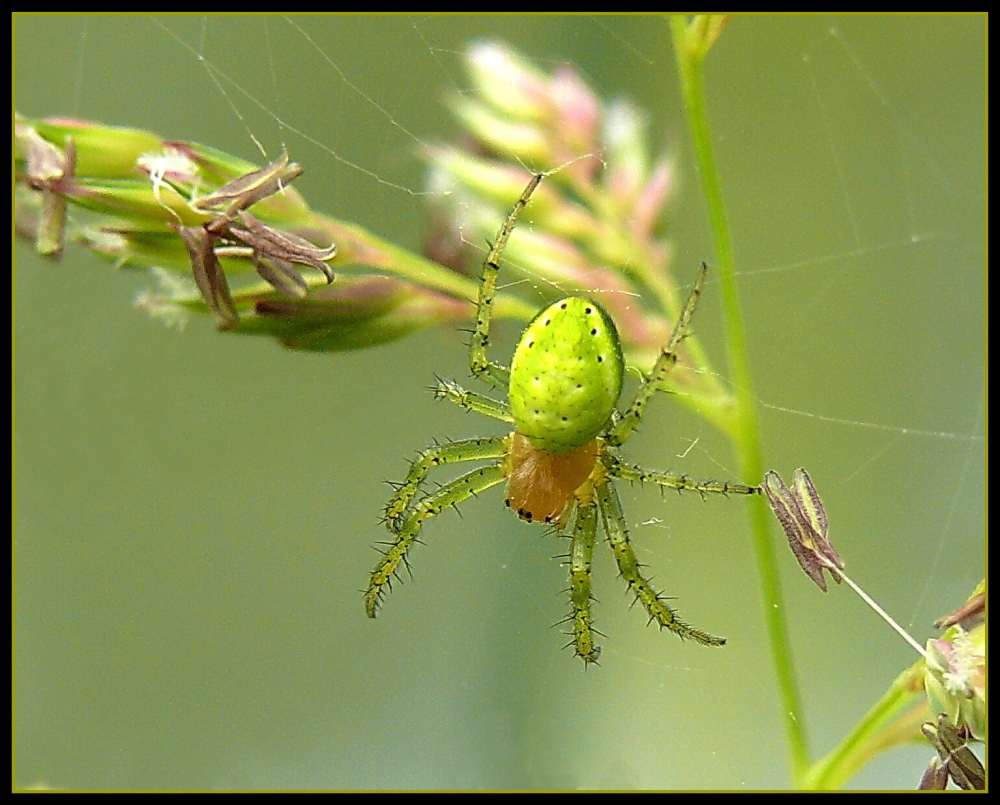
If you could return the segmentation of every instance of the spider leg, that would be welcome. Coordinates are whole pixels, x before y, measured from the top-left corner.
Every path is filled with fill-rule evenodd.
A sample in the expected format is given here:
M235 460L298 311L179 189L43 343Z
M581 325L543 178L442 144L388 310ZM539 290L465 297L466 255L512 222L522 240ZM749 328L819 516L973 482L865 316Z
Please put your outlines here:
M662 595L656 592L642 573L637 559L629 541L626 524L618 494L611 480L607 479L594 487L606 534L613 550L620 573L637 599L641 601L652 621L672 631L682 638L690 638L705 645L720 646L725 644L725 639L713 636L692 627L681 621L674 610L667 605Z
M570 592L572 608L573 642L576 654L588 664L597 661L600 653L600 647L595 645L590 608L593 598L591 590L591 571L597 524L597 508L592 492L578 500L576 516L570 545Z
M692 479L683 474L646 469L640 466L627 463L608 451L602 456L607 472L611 475L626 481L643 483L648 482L664 487L681 491L688 490L695 491L703 495L710 493L726 495L730 494L751 495L760 493L760 487L749 486L741 483Z
M501 457L508 452L508 437L499 437L468 439L430 447L421 452L411 464L406 478L386 505L384 511L384 518L389 531L396 534L400 533L404 523L406 514L415 495L432 467L454 463ZM441 489L433 494L439 494Z
M470 344L470 370L474 376L497 387L506 389L509 384L509 369L488 359L486 352L489 340L493 300L495 295L501 257L519 216L527 204L532 194L546 174L535 174L500 227L495 243L491 247L484 263L477 307L477 320Z
M417 538L424 521L436 515L449 506L456 505L501 482L507 477L508 472L501 461L493 465L474 470L452 481L424 498L408 512L401 526L397 537L372 572L365 596L365 609L368 617L374 618L381 603L401 562L406 562L408 550Z
M432 389L436 397L440 399L446 399L470 411L511 423L515 422L507 404L491 398L465 389L453 381L439 378L436 386Z
M613 446L620 446L631 436L638 424L646 405L653 394L661 388L664 381L678 361L677 348L688 333L690 321L698 302L707 270L707 265L703 263L698 273L695 284L676 324L668 344L663 348L652 370L640 386L632 403L624 413L617 417L606 437L606 442Z

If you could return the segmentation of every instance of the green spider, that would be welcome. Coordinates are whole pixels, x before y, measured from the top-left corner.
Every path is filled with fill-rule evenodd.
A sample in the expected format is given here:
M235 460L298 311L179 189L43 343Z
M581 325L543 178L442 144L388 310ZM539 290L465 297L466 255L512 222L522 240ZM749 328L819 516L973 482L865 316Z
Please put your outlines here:
M575 652L588 664L597 661L601 648L595 644L591 613L591 566L599 513L621 574L654 623L708 646L722 646L726 641L685 624L644 576L630 544L622 506L612 478L701 493L758 494L759 488L737 483L692 480L686 476L646 469L622 461L617 450L634 432L646 405L678 360L676 349L685 336L702 288L706 268L704 264L670 339L630 405L623 413L616 408L623 386L624 360L618 333L610 316L598 304L584 297L565 297L546 308L527 326L516 347L510 370L487 358L493 300L502 253L520 215L545 174L535 174L504 221L483 266L475 328L470 347L470 370L475 377L496 387L507 387L507 404L464 389L451 381L439 381L434 393L467 409L514 424L516 429L507 436L461 440L427 448L412 463L406 478L386 505L384 521L394 537L372 573L365 595L366 614L373 619L398 570L426 520L506 480L506 505L526 521L546 523L564 531L575 506L569 553L572 639ZM431 467L475 460L493 460L415 500Z

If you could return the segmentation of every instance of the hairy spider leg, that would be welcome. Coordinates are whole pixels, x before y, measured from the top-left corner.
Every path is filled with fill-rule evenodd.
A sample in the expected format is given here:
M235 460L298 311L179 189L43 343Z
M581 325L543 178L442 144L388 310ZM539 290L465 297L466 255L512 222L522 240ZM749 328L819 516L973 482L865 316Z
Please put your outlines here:
M509 423L513 423L514 419L508 404L477 393L467 390L452 380L438 378L438 382L432 390L437 399L447 399L469 411L485 415Z
M680 620L676 612L667 605L662 595L656 592L642 573L637 559L629 541L627 528L619 497L610 477L595 485L595 491L606 535L613 550L620 573L637 599L641 601L651 620L683 638L689 638L708 646L723 646L726 640L693 628Z
M572 609L571 613L573 645L576 654L589 664L597 661L601 650L594 642L594 630L592 626L591 605L593 598L591 587L591 572L597 525L597 509L591 485L587 483L585 492L578 496L575 520L569 553L570 565L570 594Z
M399 564L406 561L407 552L418 536L424 521L436 515L446 508L457 505L503 481L508 474L504 461L474 470L448 483L424 498L406 514L396 539L388 548L372 573L365 594L365 609L368 617L374 618L383 597L391 587L392 579L396 577Z
M659 355L650 374L643 380L632 403L626 411L617 418L606 437L606 442L613 446L621 446L631 435L637 426L649 400L656 392L662 388L662 384L678 361L677 348L688 333L691 319L700 297L707 270L707 264L702 263L693 288L674 328L670 339Z
M625 481L643 483L649 482L662 487L682 491L695 491L701 494L728 494L751 495L760 493L760 488L732 482L691 479L686 475L647 469L637 465L627 463L607 451L602 457L605 468L608 474Z
M509 384L509 369L488 359L487 352L492 313L492 309L501 257L519 216L527 204L538 185L547 174L541 173L534 175L505 219L483 265L483 272L479 290L477 309L477 321L470 345L470 370L474 376L498 388L506 389Z
M487 438L476 438L451 442L445 444L432 446L419 453L416 459L411 462L406 478L386 505L384 511L384 517L388 530L398 535L403 527L406 514L414 497L432 467L448 464L495 458L505 456L509 448L507 436Z

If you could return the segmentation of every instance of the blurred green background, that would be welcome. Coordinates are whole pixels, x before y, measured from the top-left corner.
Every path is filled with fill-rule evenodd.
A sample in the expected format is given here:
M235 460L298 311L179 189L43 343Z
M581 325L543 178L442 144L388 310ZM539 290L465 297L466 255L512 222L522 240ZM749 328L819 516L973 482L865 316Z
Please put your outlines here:
M365 619L360 594L375 558L387 480L405 475L405 459L433 439L495 433L497 424L434 401L426 390L435 373L466 380L464 335L435 329L373 351L337 355L293 354L268 341L220 335L205 317L178 334L132 308L135 295L154 281L74 251L50 265L19 243L15 250L16 784L99 789L329 788L779 788L788 784L786 751L742 502L621 489L638 556L692 624L730 639L715 651L655 632L630 605L607 548L597 551L595 618L605 638L601 666L584 669L553 624L568 611L559 542L506 513L496 490L432 521L412 556L415 579L394 590L377 621ZM935 618L962 602L984 572L984 17L756 16L735 18L708 59L709 104L735 243L768 465L785 475L804 464L825 498L835 543L854 578L922 642ZM656 17L295 17L315 46L282 17L15 16L15 105L27 116L73 115L201 142L259 161L249 130L275 155L283 142L307 172L295 185L319 209L418 250L425 222L423 184L419 147L454 135L444 96L466 86L459 54L475 38L502 38L547 69L571 61L605 98L627 95L649 112L651 142L678 150L681 186L668 221L681 277L713 253L687 141L666 20ZM815 757L838 741L916 655L845 588L822 595L781 552L798 673ZM723 437L664 396L626 452L635 462L712 478L734 477L734 462ZM857 788L914 788L932 750L917 745L882 756L852 783ZM709 284L695 326L724 368L718 288ZM224 96L196 52L267 107L266 113L221 76ZM505 328L495 356L509 355L517 328ZM280 127L275 115L322 146Z

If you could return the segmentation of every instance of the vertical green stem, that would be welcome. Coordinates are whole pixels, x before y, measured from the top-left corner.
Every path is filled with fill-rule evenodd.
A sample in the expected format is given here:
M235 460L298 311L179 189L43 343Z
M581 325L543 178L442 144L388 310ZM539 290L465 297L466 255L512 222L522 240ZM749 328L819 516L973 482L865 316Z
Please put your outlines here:
M671 18L673 39L687 115L694 145L704 195L708 204L716 252L727 334L728 364L735 397L733 416L736 423L734 445L740 462L743 480L751 484L760 483L764 474L756 406L746 348L746 340L736 278L732 243L708 125L703 79L704 58L724 24L721 18L697 17L689 23L683 15ZM796 680L775 551L770 533L766 502L761 495L750 499L750 523L772 656L777 676L790 752L794 783L801 786L809 765L809 756L800 697Z

